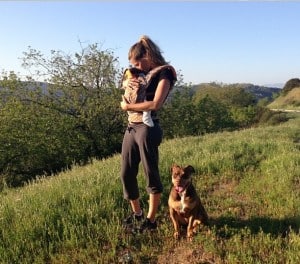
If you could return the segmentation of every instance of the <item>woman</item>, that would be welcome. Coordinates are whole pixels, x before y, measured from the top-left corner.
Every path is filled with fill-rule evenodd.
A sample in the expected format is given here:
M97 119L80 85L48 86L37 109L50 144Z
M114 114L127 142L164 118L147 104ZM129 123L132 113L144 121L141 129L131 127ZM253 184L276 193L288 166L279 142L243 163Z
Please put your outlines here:
M139 222L140 224L139 229L141 232L145 230L153 230L157 228L156 217L163 187L161 182L158 165L158 148L162 140L162 130L159 124L157 112L162 106L166 99L176 80L176 74L174 68L169 65L158 72L153 76L149 82L146 92L146 101L139 103L128 104L124 98L121 103L121 107L124 111L128 111L128 127L124 135L122 147L122 155L121 178L123 186L124 198L129 200L132 209L132 213L129 217L125 219L123 224L128 227ZM130 48L128 55L129 62L134 67L150 74L158 67L164 65L168 65L161 53L159 48L148 36L142 36L139 41ZM142 162L147 184L147 191L149 194L149 207L147 215L145 219L140 203L137 178L139 163ZM143 111L151 111L151 115L154 123L154 127L149 127L142 122L142 115ZM127 85L134 87L139 87L139 82L135 79L130 79ZM136 118L136 113L139 113L140 118ZM130 117L132 112L135 113L134 117Z

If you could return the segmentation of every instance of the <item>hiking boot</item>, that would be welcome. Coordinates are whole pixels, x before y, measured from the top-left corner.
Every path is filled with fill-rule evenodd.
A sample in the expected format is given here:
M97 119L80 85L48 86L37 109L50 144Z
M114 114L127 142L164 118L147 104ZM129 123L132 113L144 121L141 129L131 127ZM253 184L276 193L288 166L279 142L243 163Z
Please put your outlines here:
M141 233L145 231L153 231L157 229L157 224L156 220L153 224L150 220L151 219L146 218L143 222L139 228L139 232Z
M123 220L123 226L128 227L132 227L133 225L139 223L137 222L141 222L144 218L144 216L143 212L141 216L139 216L134 213L133 213L128 216L128 217Z

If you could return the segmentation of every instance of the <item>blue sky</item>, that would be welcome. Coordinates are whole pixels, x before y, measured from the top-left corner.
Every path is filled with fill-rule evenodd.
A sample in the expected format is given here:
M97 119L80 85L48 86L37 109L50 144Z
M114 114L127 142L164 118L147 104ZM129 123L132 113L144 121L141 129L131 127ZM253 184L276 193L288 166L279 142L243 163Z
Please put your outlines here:
M1 45L0 54L0 70L14 71L22 76L29 73L21 67L21 58L29 46L41 51L44 55L49 55L51 50L61 50L68 53L73 53L80 50L79 40L85 44L101 43L103 49L112 50L119 59L120 67L128 66L127 55L129 47L138 40L140 36L144 34L149 36L160 46L166 59L178 70L183 74L185 82L196 84L204 82L241 83L265 84L284 83L290 79L300 77L300 2L278 1L166 1L68 1L0 1L0 41Z

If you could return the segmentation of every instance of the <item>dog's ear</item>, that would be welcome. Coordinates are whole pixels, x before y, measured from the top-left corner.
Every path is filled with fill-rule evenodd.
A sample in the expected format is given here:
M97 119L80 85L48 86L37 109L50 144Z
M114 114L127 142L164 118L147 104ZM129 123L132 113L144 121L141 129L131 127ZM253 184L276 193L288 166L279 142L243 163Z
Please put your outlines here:
M173 171L173 168L177 166L175 163L173 163L170 169L171 175Z
M193 166L189 165L185 167L184 170L189 174L195 173L195 168L194 170Z

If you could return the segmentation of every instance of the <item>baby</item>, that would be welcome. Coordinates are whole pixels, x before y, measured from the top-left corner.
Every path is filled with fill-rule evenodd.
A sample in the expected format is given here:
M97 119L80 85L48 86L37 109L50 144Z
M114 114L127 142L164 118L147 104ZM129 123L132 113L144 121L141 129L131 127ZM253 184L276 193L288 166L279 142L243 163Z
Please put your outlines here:
M144 102L146 99L146 95L147 81L146 76L143 71L140 70L136 68L129 68L124 71L122 82L122 87L125 91L124 96L127 102L130 103L135 103ZM151 111L143 111L142 116L142 122L148 126L153 128L154 124L153 121L151 117ZM139 120L139 118L140 114L138 112L130 111L129 110L130 120L130 121ZM134 78L138 80L139 82L139 87L129 87L128 82L130 78Z

